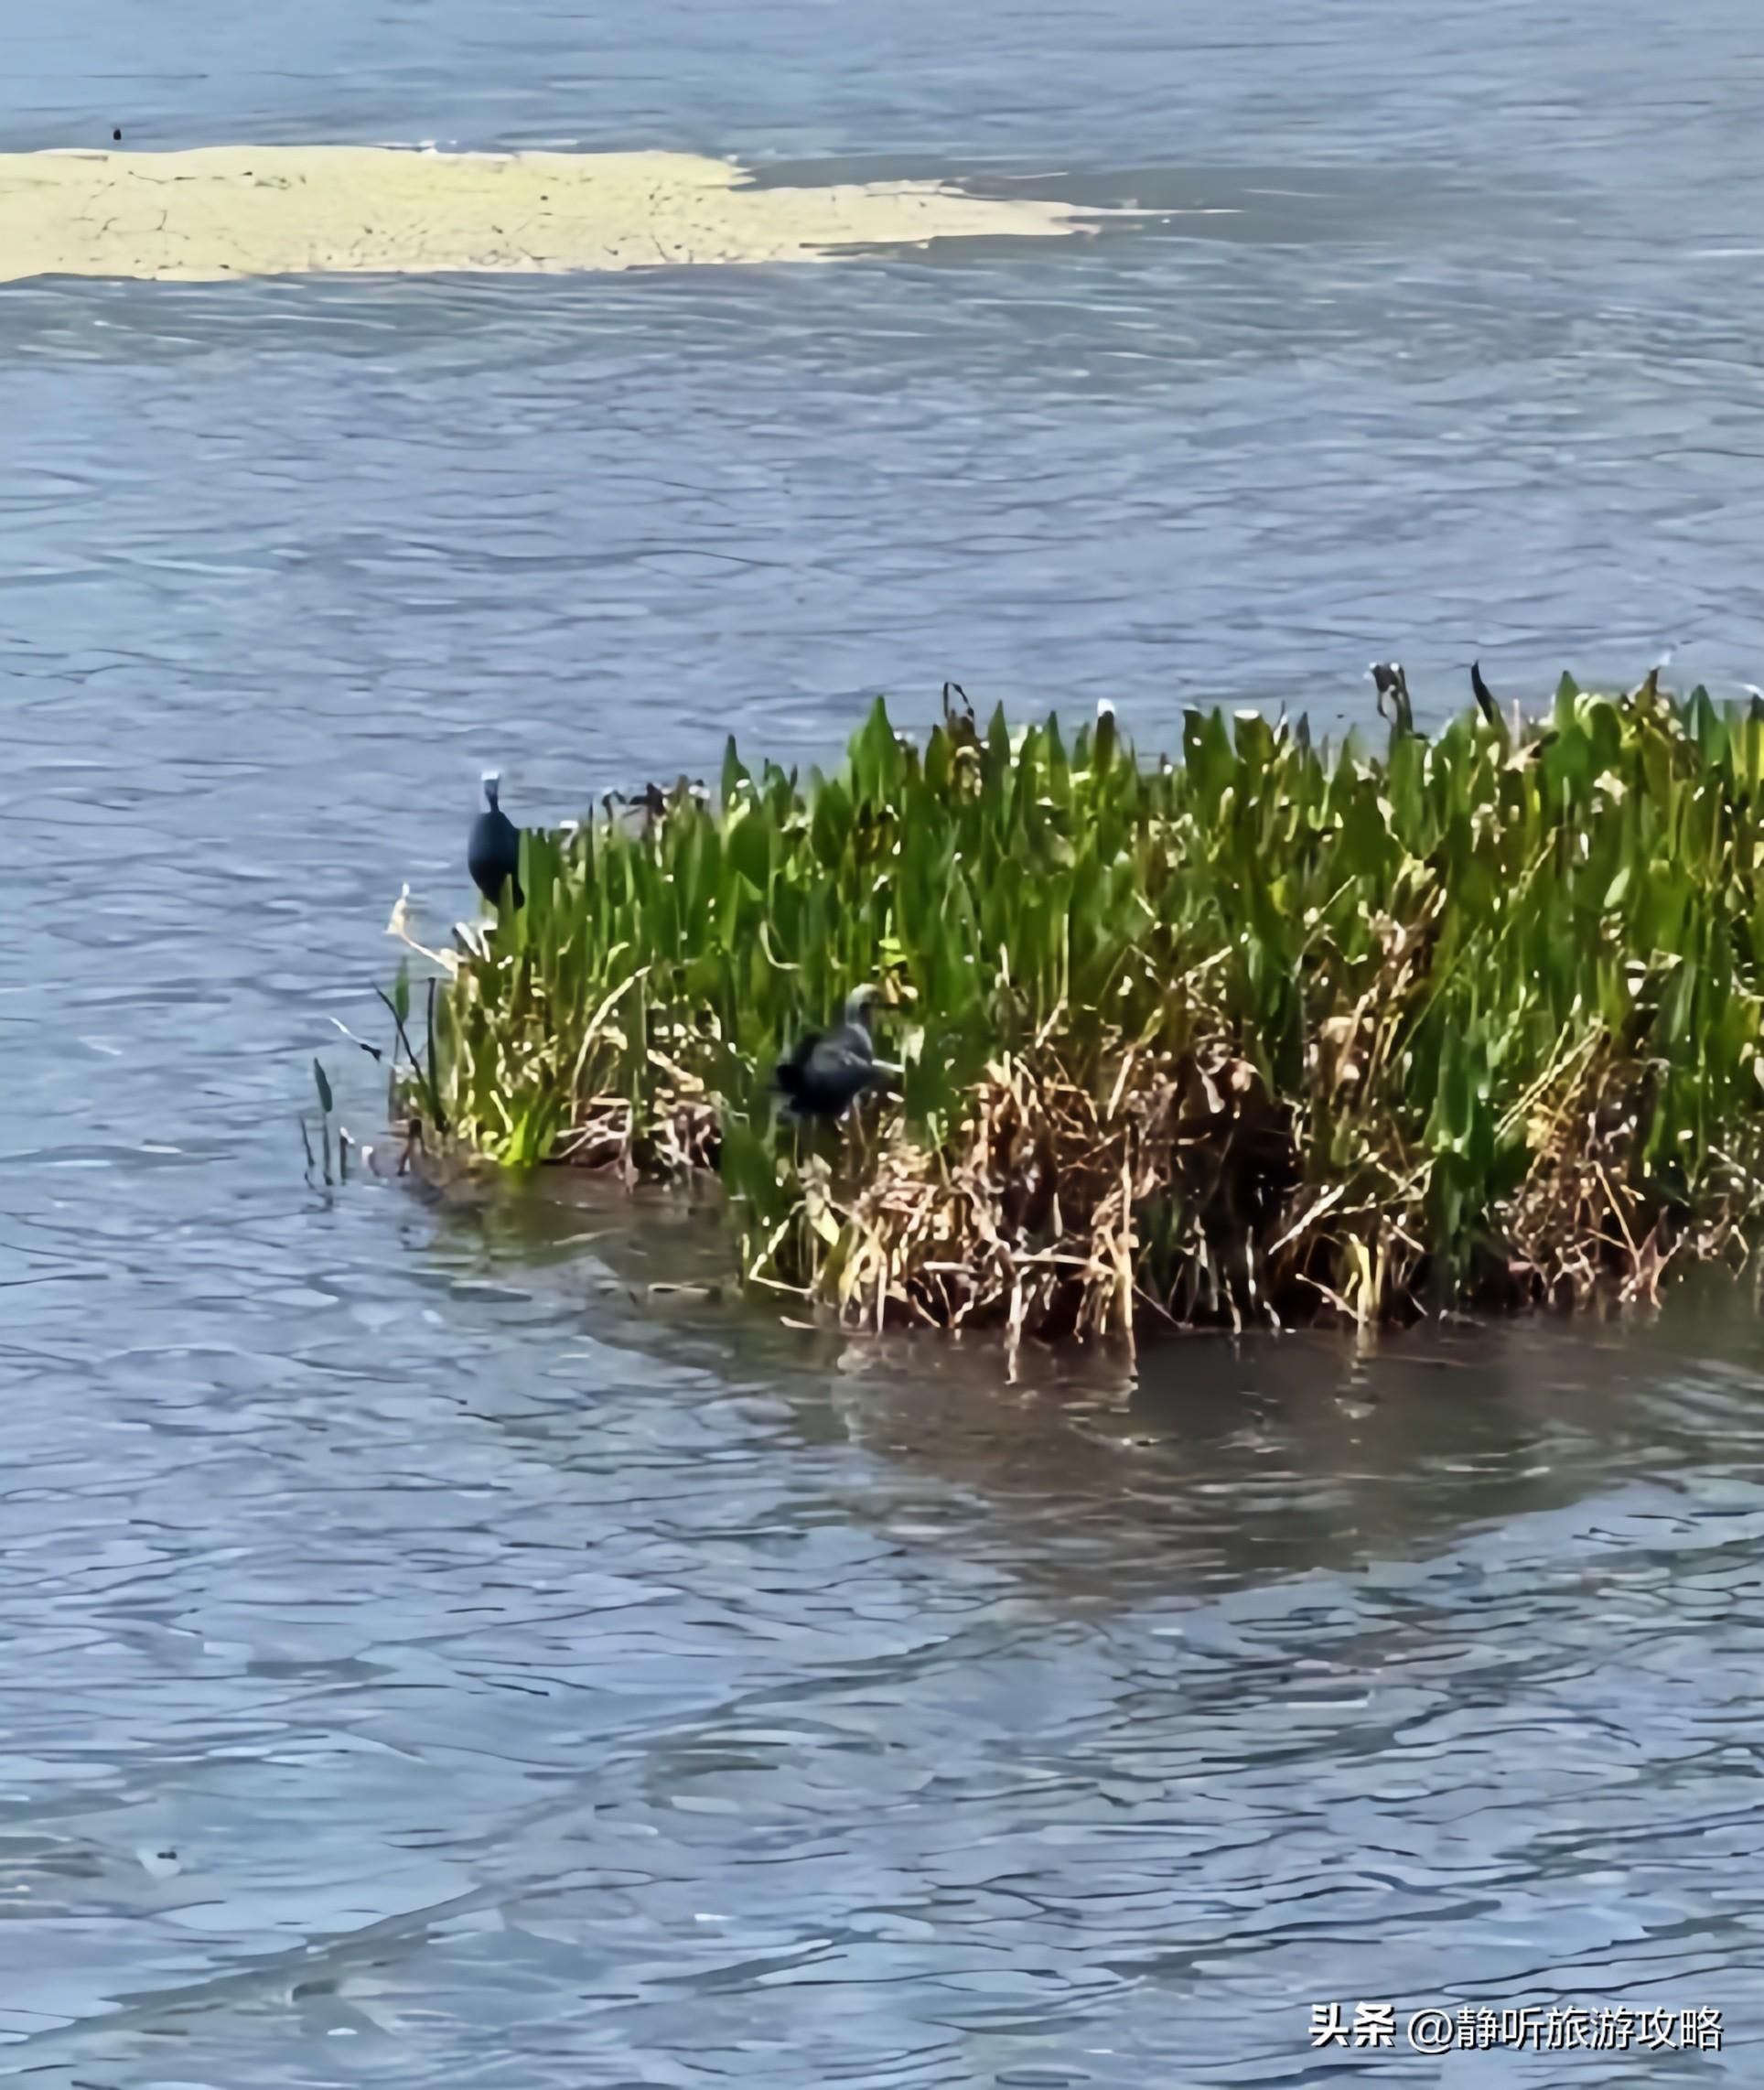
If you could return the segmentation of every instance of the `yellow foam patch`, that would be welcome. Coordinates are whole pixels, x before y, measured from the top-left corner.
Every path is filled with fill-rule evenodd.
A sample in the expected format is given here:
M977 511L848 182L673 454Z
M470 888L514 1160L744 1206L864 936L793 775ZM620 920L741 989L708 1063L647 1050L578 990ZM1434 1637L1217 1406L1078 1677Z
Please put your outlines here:
M1059 202L983 199L935 180L757 189L744 169L717 159L666 152L460 154L354 146L223 146L169 152L63 151L0 155L0 282L53 274L194 281L314 273L426 272L565 273L710 264L824 261L852 248L973 236L1047 236L1073 232L1092 214Z

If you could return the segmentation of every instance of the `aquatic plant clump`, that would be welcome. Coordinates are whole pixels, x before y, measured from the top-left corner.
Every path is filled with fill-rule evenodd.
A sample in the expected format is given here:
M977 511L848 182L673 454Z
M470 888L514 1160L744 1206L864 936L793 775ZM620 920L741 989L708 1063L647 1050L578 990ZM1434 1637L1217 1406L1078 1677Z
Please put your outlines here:
M1003 1325L1016 1337L1142 1331L1147 1325L1399 1320L1456 1307L1650 1296L1673 1260L1743 1252L1764 1201L1764 711L1667 695L1652 679L1630 696L1592 695L1565 679L1544 716L1506 718L1492 703L1427 735L1400 708L1383 749L1314 744L1303 720L1191 711L1178 760L1138 760L1106 713L1069 738L1056 719L1017 729L951 700L928 737L905 738L877 703L835 775L747 769L730 743L716 799L683 784L562 833L522 836L525 906L463 936L399 1095L426 1132L516 1169L568 1161L646 1176L720 1175L749 1283L815 1297L856 1320ZM875 1033L899 1076L829 1129L780 1117L771 1071L863 981L881 983Z

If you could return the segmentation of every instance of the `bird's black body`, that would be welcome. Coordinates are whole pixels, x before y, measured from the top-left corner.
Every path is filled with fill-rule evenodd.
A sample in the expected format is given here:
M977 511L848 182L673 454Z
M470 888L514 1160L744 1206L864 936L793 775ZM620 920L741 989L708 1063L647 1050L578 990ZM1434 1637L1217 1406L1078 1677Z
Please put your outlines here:
M513 905L523 906L524 896L519 882L520 832L498 805L498 779L492 775L483 780L487 808L475 819L468 843L468 868L476 885L491 905L499 905L505 884L511 885Z
M1399 732L1407 737L1414 732L1412 705L1404 672L1400 663L1373 663L1369 670L1376 693L1376 706L1381 717L1389 717Z
M776 1084L796 1116L834 1120L843 1115L857 1097L879 1078L866 1010L877 990L861 986L848 998L843 1020L823 1033L805 1035L775 1070Z

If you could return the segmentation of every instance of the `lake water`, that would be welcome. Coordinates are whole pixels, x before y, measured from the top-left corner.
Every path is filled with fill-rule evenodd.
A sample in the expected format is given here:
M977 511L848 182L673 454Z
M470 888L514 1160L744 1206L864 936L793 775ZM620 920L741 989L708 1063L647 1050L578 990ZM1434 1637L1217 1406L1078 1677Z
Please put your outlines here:
M986 1347L848 1345L647 1287L715 1258L705 1223L588 1201L435 1206L386 1183L308 1189L294 1126L322 1050L356 1128L372 1128L381 1083L328 1018L378 1038L387 910L404 879L428 929L467 910L462 835L489 760L517 815L552 820L651 774L709 773L731 727L754 752L824 759L880 687L922 718L944 675L1020 706L1112 698L1143 743L1170 740L1184 701L1289 701L1328 725L1367 713L1366 661L1395 653L1426 706L1460 703L1474 654L1502 695L1672 662L1725 691L1764 670L1758 546L1764 541L1764 18L1749 6L1224 5L597 6L315 0L287 10L71 0L8 23L0 146L333 139L727 151L778 179L902 172L1181 212L1078 241L624 278L168 286L42 282L0 291L0 690L6 723L0 1117L0 2066L51 2086L928 2085L1458 2084L1751 2081L1759 2061L1764 1337L1747 1294L1716 1286L1649 1328L1526 1326L1353 1357L1336 1341L1164 1349L1134 1383L1109 1359L1030 1361L1014 1383ZM1724 2052L1313 2052L1310 2005L1607 2006L1724 2011Z

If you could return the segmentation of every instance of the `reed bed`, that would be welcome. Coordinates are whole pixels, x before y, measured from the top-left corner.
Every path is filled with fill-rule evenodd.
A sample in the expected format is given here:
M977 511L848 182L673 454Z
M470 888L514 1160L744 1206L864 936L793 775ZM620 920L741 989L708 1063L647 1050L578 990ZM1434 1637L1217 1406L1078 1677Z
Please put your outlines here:
M1400 688L1383 748L1314 743L1303 718L1191 711L1178 758L1140 760L1106 714L1079 728L978 720L954 688L927 737L900 736L878 702L833 775L745 766L731 741L715 794L683 783L565 830L523 836L524 908L460 932L431 994L427 1039L411 1047L409 974L393 996L404 1047L394 1089L425 1138L520 1169L562 1163L682 1180L720 1176L747 1282L874 1324L996 1325L1016 1338L1142 1334L1148 1327L1398 1320L1468 1308L1653 1298L1669 1266L1747 1252L1763 1202L1764 710L1663 694L1652 677L1633 694L1591 695L1567 680L1533 719L1486 708L1419 732ZM877 1045L903 1077L830 1133L778 1119L773 1062L866 979L884 986Z

